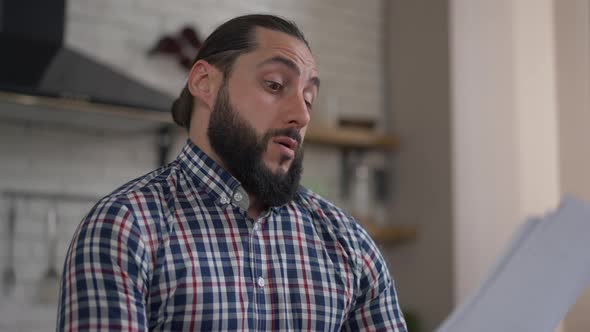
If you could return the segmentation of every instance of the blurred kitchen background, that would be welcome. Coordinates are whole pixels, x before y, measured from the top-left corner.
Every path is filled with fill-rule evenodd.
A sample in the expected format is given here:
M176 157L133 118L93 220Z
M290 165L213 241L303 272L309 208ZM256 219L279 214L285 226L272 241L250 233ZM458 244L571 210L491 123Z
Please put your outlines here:
M192 54L199 45L191 33L202 39L224 20L246 13L275 13L296 21L307 36L320 69L322 85L306 144L304 184L357 215L376 239L387 260L412 331L431 331L476 287L524 217L553 209L563 193L573 193L590 201L590 180L584 172L590 168L590 111L590 3L586 0L414 1L392 0L169 0L54 0L27 6L35 26L19 25L13 10L28 1L0 0L1 59L0 122L0 255L2 271L0 303L0 331L52 331L56 314L56 283L69 242L77 224L97 199L120 185L175 158L187 136L171 125L167 105L184 87L187 71L179 54ZM59 60L47 66L56 49L23 48L29 55L18 56L19 42L7 37L11 26L27 35L43 27L64 44ZM570 311L559 331L572 332L590 331L590 294L584 295ZM50 15L63 23L64 35L53 24L46 20ZM95 97L88 91L94 87L107 90ZM33 53L42 63L24 62ZM38 80L43 88L21 87ZM51 72L57 77L42 76Z

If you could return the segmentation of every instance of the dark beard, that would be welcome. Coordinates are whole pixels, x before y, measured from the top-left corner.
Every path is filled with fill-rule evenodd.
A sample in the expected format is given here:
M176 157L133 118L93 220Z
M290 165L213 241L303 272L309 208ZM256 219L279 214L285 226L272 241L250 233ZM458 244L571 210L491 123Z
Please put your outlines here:
M242 185L246 191L254 195L267 206L279 206L287 203L293 199L298 189L302 171L303 150L301 146L301 137L296 129L290 128L269 130L260 139L256 134L255 129L232 108L227 89L227 81L220 88L211 116L207 133L212 148L221 159L230 172ZM297 141L299 146L289 169L286 173L280 169L274 174L264 163L262 158L270 139L276 136L287 136ZM284 156L279 163L287 162L289 158Z

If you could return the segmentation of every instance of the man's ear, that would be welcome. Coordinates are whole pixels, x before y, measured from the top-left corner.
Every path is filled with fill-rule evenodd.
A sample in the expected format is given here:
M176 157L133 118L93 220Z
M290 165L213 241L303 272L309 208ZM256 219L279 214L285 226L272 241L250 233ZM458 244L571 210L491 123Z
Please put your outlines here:
M217 87L216 88L219 74L219 70L204 60L198 60L192 67L188 77L187 86L191 94L212 109L214 104Z

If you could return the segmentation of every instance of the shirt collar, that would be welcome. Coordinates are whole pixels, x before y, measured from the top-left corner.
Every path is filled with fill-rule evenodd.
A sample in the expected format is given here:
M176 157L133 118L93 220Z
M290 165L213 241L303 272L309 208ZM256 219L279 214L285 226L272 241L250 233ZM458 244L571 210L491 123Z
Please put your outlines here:
M206 191L217 205L224 207L231 204L240 208L246 213L249 206L249 200L248 195L238 180L206 154L189 139L188 139L178 156L177 159L193 180L198 187L205 188Z

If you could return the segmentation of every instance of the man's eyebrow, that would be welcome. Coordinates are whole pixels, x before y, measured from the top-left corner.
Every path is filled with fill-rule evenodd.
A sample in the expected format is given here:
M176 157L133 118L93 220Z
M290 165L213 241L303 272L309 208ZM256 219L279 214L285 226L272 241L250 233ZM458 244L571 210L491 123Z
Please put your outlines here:
M296 63L293 61L285 57L281 56L274 56L260 63L259 63L257 67L261 67L269 64L278 63L282 64L286 66L291 70L296 72L299 76L300 74L300 70Z
M294 71L297 75L301 75L301 72L299 68L295 62L285 57L281 56L274 56L260 63L259 63L257 67L261 67L268 64L277 63L282 64L289 68L290 70ZM320 79L317 77L312 77L309 81L319 89L320 83Z

